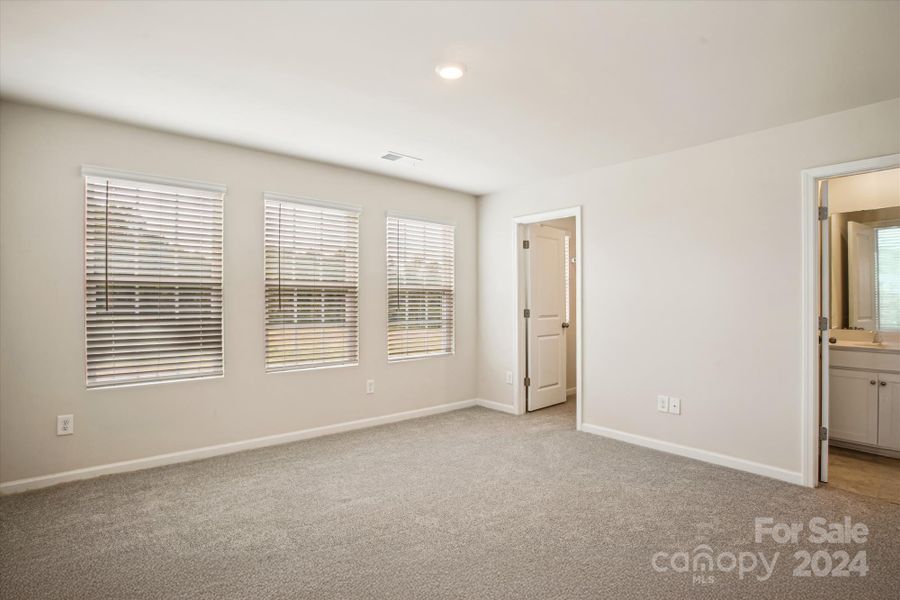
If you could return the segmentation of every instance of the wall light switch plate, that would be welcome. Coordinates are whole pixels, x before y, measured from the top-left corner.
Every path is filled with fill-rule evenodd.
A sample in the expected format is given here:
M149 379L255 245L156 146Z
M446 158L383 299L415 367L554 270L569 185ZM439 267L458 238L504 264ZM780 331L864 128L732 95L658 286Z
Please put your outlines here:
M657 395L657 410L661 412L668 412L669 408L669 397L664 395Z
M669 411L671 414L680 415L681 411L680 398L674 397L669 397Z
M74 415L57 415L57 436L70 435L74 433Z
M506 384L512 385L513 383L513 372L511 371L506 371L505 380Z
M366 394L374 394L375 392L375 380L371 379L370 379L366 381Z

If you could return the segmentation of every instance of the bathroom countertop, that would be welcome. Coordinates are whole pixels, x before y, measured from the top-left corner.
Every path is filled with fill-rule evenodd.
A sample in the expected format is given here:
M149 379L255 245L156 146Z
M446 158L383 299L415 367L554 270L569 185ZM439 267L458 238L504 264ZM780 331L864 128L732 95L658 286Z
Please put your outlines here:
M837 342L828 344L832 350L840 350L869 352L896 353L900 354L900 344L897 343L885 342L879 345L870 344L870 343L839 340Z

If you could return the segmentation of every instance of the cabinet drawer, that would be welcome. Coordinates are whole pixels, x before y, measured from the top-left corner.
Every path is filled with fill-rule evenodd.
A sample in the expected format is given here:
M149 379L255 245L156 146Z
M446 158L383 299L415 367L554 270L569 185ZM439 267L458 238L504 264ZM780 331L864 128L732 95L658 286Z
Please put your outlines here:
M891 352L877 351L868 351L837 349L833 345L830 349L830 367L861 369L872 371L900 372L900 354Z

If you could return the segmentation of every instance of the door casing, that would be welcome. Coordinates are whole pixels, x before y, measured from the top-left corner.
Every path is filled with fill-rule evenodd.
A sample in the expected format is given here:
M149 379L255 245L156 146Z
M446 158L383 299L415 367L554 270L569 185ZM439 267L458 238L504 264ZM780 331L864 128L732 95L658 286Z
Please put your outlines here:
M514 413L518 415L525 414L526 410L524 378L526 370L525 365L525 346L526 338L523 312L526 307L526 297L525 258L522 244L525 238L525 225L571 217L575 217L575 326L569 329L569 333L576 335L576 429L581 431L583 419L583 398L584 394L582 368L583 325L583 303L582 299L583 279L583 258L582 209L581 205L557 210L518 216L513 219L513 251L511 264L516 274L516 285L513 290L515 311L512 322L515 337L516 357L513 370L513 401Z
M801 202L802 285L801 320L801 442L801 470L803 486L815 487L819 484L820 462L819 427L820 411L827 415L827 391L820 404L820 380L822 368L819 358L819 291L821 285L828 285L828 281L824 281L819 262L820 235L818 214L819 202L819 182L826 179L900 167L900 153L803 170L801 174L802 197Z

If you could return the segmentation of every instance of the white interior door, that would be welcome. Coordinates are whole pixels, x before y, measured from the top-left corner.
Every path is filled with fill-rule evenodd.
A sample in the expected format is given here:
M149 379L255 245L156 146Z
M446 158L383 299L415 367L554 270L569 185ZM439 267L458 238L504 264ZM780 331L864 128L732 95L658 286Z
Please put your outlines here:
M867 330L875 330L875 299L874 294L875 284L875 233L873 227L865 224L849 221L847 225L848 237L848 253L849 317L850 327L860 327Z
M820 358L819 378L820 388L820 431L830 432L830 355L828 321L824 321L826 325L824 332L821 326L822 318L830 315L831 277L830 227L829 220L819 218L820 244L820 283L819 287L820 303L818 330ZM829 448L828 435L819 437L819 481L828 482ZM827 217L828 197L828 180L821 181L820 190L819 206L824 208Z
M530 384L527 388L527 410L531 411L564 402L566 398L566 331L565 314L566 296L565 231L538 224L527 226L527 238L529 242L527 278L527 307L530 312L527 322L527 374Z

